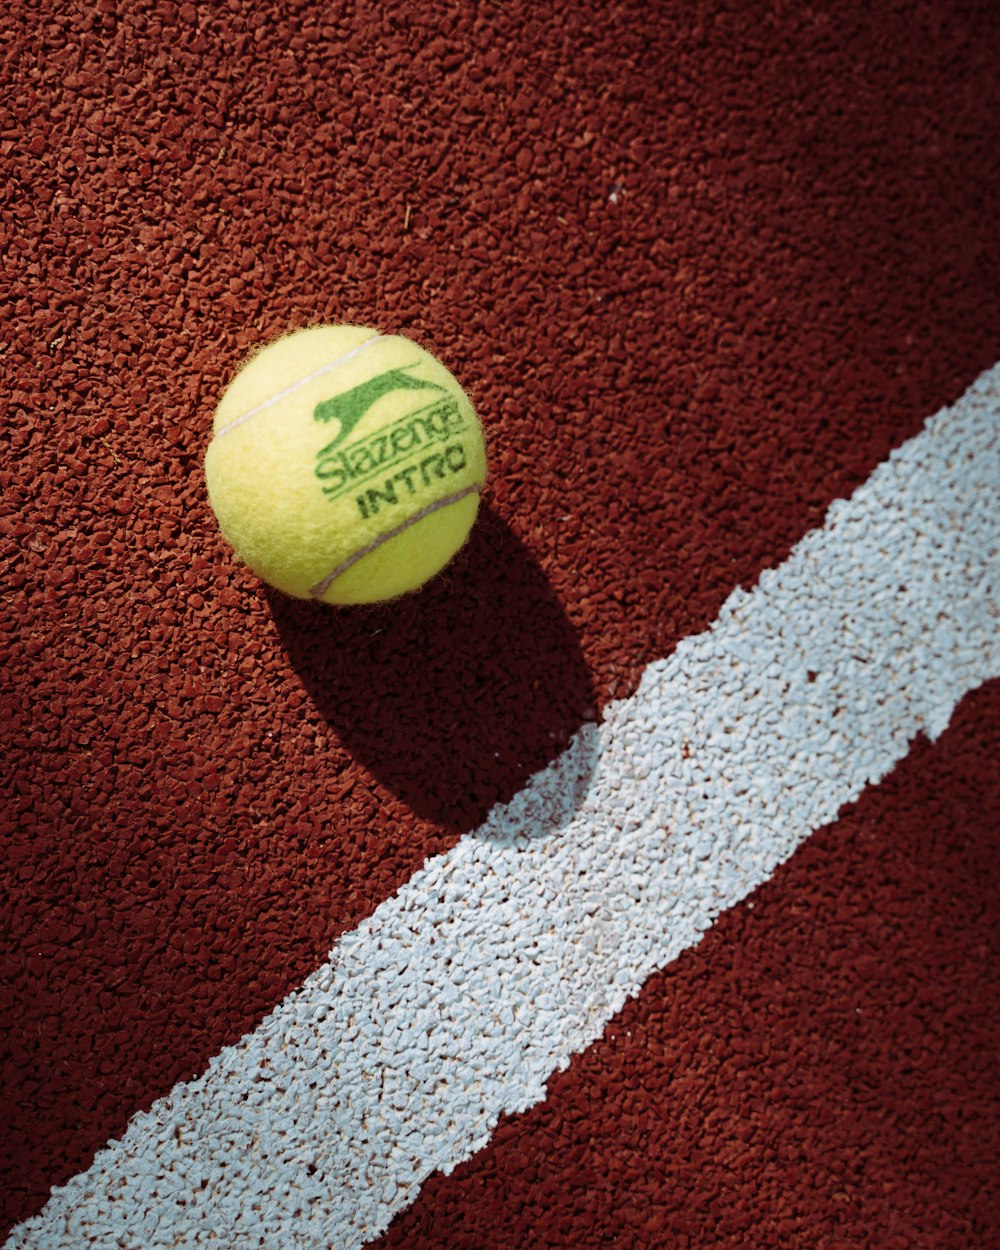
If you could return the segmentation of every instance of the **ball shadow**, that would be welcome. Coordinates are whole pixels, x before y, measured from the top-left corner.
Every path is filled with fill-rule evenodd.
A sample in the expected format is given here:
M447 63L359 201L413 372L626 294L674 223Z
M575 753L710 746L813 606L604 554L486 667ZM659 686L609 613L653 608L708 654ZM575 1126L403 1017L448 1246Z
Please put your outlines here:
M484 505L468 542L449 567L420 592L373 608L336 608L289 599L278 592L268 592L276 625L289 658L316 708L346 748L378 779L420 816L458 833L477 827L494 804L509 801L531 776L561 754L579 728L598 719L589 673L575 633L546 577L521 543L492 509ZM549 827L563 822L585 795L596 752L596 733L587 733L575 743L572 794L563 795Z

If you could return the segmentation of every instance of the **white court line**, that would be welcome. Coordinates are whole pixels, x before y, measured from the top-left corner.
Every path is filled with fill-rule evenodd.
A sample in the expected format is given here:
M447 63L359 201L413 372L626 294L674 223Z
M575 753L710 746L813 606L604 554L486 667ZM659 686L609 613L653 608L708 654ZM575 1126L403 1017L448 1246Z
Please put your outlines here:
M808 836L901 760L917 732L939 736L963 694L1000 672L1000 516L1000 365L888 460L749 594L736 589L709 631L684 640L672 657L649 666L635 695L610 707L603 726L582 729L565 754L449 852L432 860L367 922L338 941L328 961L248 1036L213 1059L205 1073L158 1101L13 1235L8 1246L25 1249L201 1247L347 1250L369 1242L409 1203L433 1169L449 1170L487 1143L500 1114L518 1112L544 1098L546 1079L592 1042L649 975L698 941L717 916L762 883ZM597 753L597 766L577 807L568 801Z

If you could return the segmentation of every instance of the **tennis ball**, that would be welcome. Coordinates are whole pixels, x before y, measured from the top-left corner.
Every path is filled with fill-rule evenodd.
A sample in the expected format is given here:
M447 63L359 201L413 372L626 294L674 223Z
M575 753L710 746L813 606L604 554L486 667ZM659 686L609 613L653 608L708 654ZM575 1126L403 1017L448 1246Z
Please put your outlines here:
M463 545L475 519L487 471L483 433L471 403L449 371L429 353L407 339L360 326L322 325L298 331L263 347L237 373L219 401L205 464L208 494L222 531L240 558L265 581L292 596L339 604L372 603L412 592L441 570Z

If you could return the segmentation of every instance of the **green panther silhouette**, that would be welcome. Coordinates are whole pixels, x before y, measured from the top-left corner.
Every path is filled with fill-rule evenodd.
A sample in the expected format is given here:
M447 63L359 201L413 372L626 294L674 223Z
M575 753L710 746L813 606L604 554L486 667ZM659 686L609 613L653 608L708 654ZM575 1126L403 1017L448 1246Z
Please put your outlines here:
M325 423L335 419L339 424L339 431L336 437L324 450L329 451L336 447L348 437L370 408L383 396L397 389L417 390L430 389L442 391L446 388L435 383L413 377L406 371L416 365L397 368L378 375L349 390L317 404L314 409L314 420Z

